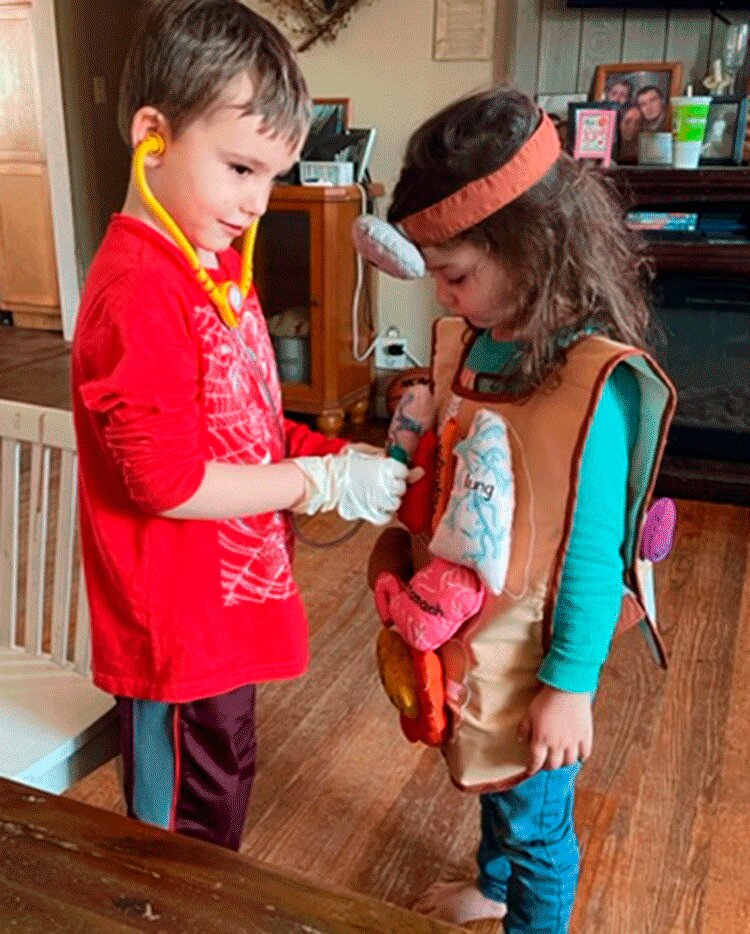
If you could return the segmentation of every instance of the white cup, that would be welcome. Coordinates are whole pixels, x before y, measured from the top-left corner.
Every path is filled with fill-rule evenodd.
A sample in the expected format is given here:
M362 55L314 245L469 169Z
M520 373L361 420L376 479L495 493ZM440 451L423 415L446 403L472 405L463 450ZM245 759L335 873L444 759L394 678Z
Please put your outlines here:
M698 167L702 148L702 142L691 142L674 140L673 145L673 158L672 165L676 168L693 169Z

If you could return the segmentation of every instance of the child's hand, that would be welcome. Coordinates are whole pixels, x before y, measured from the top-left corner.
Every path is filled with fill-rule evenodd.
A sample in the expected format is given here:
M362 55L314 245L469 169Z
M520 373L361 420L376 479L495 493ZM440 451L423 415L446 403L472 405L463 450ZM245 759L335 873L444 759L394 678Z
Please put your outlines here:
M566 692L544 684L529 706L528 710L519 727L518 738L529 743L528 771L532 776L542 769L556 769L585 759L591 754L593 742L593 725L590 694Z
M386 456L386 449L383 447L377 446L364 442L352 442L345 446L348 448L357 451L360 453L368 454L374 456Z
M304 500L293 507L293 511L307 514L334 509L346 520L363 519L377 525L387 524L398 509L408 483L418 479L420 467L411 471L403 464L392 458L361 453L347 446L340 454L297 458L292 461L307 477L307 494Z
M374 446L364 442L359 442L346 445L350 449L358 452L375 456L380 456L384 457L389 456L386 448ZM423 477L426 471L421 467L415 467L410 469L405 478L408 486L412 484Z

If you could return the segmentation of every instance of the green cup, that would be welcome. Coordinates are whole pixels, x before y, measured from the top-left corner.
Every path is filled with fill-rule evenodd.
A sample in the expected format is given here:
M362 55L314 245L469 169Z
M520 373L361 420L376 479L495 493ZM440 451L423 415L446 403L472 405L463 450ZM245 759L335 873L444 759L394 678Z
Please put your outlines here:
M711 97L706 96L685 96L672 98L673 138L673 168L694 168L698 166L706 128Z

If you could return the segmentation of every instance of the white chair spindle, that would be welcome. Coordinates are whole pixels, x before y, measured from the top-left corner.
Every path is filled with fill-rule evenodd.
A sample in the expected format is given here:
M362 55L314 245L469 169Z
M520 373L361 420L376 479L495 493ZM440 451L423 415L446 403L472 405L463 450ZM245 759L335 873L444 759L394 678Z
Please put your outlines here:
M45 610L45 576L46 572L51 452L49 447L35 444L32 446L29 491L29 522L27 564L25 618L25 630L24 637L26 652L37 657L42 654Z
M52 644L51 648L52 660L58 664L66 664L70 627L74 548L75 541L76 491L76 455L72 452L63 450L61 454L59 495L52 598Z
M2 475L0 491L0 647L11 648L16 644L18 593L18 571L20 504L20 442L14 438L3 437L0 464Z

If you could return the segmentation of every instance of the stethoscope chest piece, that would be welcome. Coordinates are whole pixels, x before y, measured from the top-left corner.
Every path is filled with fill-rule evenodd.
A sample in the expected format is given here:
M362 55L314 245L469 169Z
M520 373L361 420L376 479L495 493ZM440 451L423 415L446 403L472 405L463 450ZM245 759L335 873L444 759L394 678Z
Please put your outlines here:
M245 297L241 288L237 283L230 280L222 284L218 289L220 299L217 305L222 321L230 328L237 328L239 325L240 317Z

